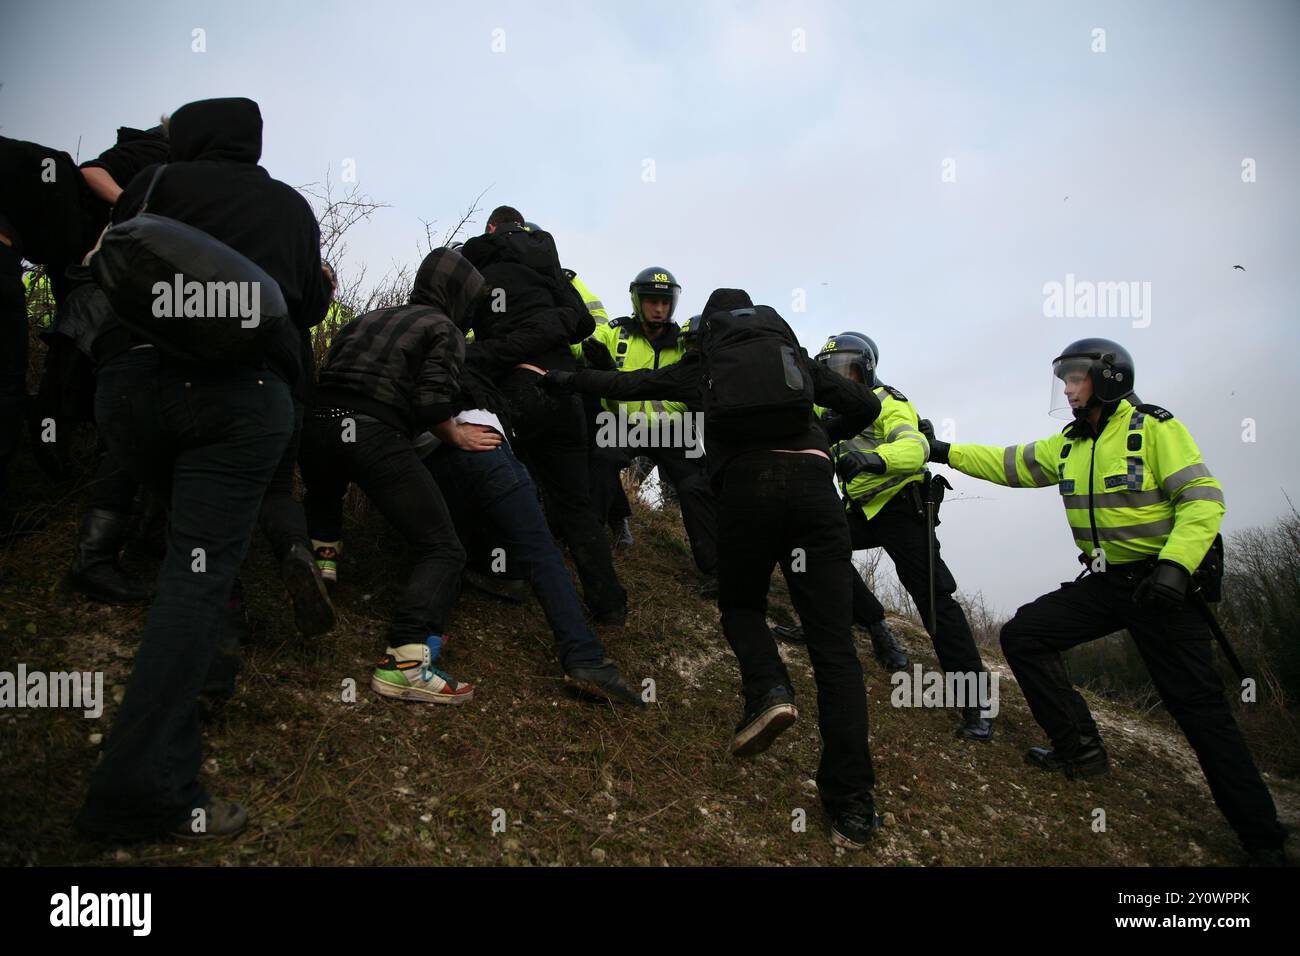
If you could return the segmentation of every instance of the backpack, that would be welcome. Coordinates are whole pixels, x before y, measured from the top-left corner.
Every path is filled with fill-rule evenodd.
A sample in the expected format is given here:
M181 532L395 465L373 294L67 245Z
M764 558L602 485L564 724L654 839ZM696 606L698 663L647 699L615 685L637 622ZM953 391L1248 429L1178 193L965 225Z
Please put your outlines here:
M287 306L278 283L251 259L201 229L161 215L146 213L151 196L166 165L156 171L137 215L106 230L90 264L92 274L104 292L123 326L169 355L189 362L259 364L283 324L289 321Z
M747 442L802 434L808 428L813 408L813 384L801 358L802 350L793 331L777 312L766 305L712 314L704 319L700 342L706 382L703 401L706 433L724 440Z

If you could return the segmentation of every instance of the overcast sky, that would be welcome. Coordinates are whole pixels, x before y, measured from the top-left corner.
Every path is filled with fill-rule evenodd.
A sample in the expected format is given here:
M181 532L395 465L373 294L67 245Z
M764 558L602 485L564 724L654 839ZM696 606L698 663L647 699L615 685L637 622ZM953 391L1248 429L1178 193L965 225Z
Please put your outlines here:
M1063 3L578 3L63 3L8 5L0 45L0 133L92 156L110 145L118 125L146 127L188 100L241 94L259 101L265 120L264 167L292 185L340 177L350 159L362 190L391 206L354 232L347 269L365 261L372 272L415 257L425 218L445 227L483 189L485 209L508 202L555 234L563 258L618 315L627 312L627 281L645 265L668 266L684 286L678 319L697 312L713 286L741 286L785 315L812 352L828 334L850 329L872 334L883 352L880 373L936 422L950 418L958 440L1002 444L1047 436L1062 424L1048 416L1051 359L1072 339L1097 334L1123 342L1136 358L1141 398L1166 406L1188 425L1227 495L1226 531L1272 522L1300 492L1295 404L1300 248L1300 6L1293 2ZM1077 573L1074 548L1056 491L1003 489L949 472L961 500L944 508L943 550L961 586L1006 613ZM1045 316L1045 285L1080 281L1148 283L1149 297L1120 317ZM1245 418L1254 420L1256 441L1242 441Z

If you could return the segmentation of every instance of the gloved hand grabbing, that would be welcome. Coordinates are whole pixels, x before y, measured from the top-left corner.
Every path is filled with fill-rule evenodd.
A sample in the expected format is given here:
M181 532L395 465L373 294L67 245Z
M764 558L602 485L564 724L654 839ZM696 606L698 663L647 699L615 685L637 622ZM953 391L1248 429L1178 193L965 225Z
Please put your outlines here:
M1173 561L1159 560L1153 569L1137 586L1133 593L1133 602L1140 607L1171 610L1181 607L1185 602L1191 577L1185 568Z
M941 464L949 464L950 443L938 440L935 435L932 423L927 419L921 419L918 424L918 429L927 440L930 450L929 461Z
M864 471L871 474L884 474L886 470L886 464L880 455L873 452L852 451L841 456L836 463L836 473L842 482L847 484Z
M589 368L600 370L613 370L615 365L607 347L601 342L594 338L588 338L582 342L582 351L584 360Z
M538 386L549 394L560 395L568 395L574 392L574 380L576 376L574 372L559 370L549 370L537 382Z

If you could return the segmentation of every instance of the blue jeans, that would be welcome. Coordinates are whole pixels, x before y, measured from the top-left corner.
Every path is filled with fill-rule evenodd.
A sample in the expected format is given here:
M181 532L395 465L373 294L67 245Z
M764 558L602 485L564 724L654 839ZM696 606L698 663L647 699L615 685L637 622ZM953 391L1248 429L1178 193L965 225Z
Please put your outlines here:
M156 348L124 352L99 371L95 416L111 452L126 470L170 502L166 553L126 691L78 821L83 828L112 835L150 835L184 822L208 799L198 775L203 756L196 699L213 657L223 613L255 525L263 496L293 428L293 403L288 385L269 371L245 367L208 368L160 363Z
M604 658L603 644L587 625L578 597L562 555L554 541L538 501L537 490L526 468L515 456L507 442L492 451L471 452L444 445L429 459L429 466L458 520L485 520L487 526L482 532L492 548L503 547L509 566L507 573L519 571L528 579L555 637L556 653L566 671L580 665L599 664Z

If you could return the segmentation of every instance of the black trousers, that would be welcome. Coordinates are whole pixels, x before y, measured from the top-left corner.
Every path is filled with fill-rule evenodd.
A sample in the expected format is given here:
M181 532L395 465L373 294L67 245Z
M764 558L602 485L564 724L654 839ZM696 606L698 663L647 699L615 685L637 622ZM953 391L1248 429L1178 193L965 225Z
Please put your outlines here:
M343 499L349 483L354 480L384 517L402 534L411 549L414 565L394 616L389 639L392 647L423 642L431 635L440 635L458 594L466 558L441 491L408 438L389 425L358 413L347 413L355 424L354 440L346 440L342 418L329 418L327 410L317 409L304 423L300 463L305 487L304 506L311 538L336 542L342 537Z
M294 544L300 545L310 553L312 549L304 508L293 495L293 480L302 442L302 433L304 421L304 404L295 398L294 407L294 431L267 489L259 516L259 527L269 542L277 562L282 562Z
M673 447L635 449L611 448L598 449L592 467L593 480L604 483L592 485L597 514L616 514L616 501L611 499L613 487L623 494L619 472L633 461L633 453L649 457L660 470L661 484L670 483L676 488L684 525L697 567L705 575L717 574L718 556L716 500L707 475L704 455L693 459L686 457L686 449Z
M516 368L498 383L507 403L515 435L512 447L540 488L548 522L569 549L581 581L586 604L596 614L627 606L627 595L615 572L609 538L591 503L588 462L586 423L581 400L576 396L550 396L536 386L537 374Z
M882 547L893 562L900 582L913 600L929 632L929 565L928 536L924 517L917 514L909 488L903 488L869 521L855 508L849 514L848 522L854 551ZM958 585L939 553L939 542L935 539L936 631L929 634L941 666L947 673L976 673L985 669L964 613L953 597ZM855 573L855 622L869 625L883 617L883 608ZM880 616L869 619L878 607Z
M832 466L827 459L809 454L765 451L742 455L729 463L723 475L719 506L719 606L725 635L739 662L744 697L751 704L777 684L792 685L766 622L767 597L773 565L780 565L802 624L818 690L819 725L823 746L817 781L822 801L833 813L845 803L870 791L875 781L868 741L868 714L863 674L851 633L853 567L848 531L842 506L834 490Z
M1171 612L1137 608L1131 598L1141 574L1122 567L1084 577L1019 608L1000 633L1003 651L1038 723L1050 737L1054 747L1066 753L1078 749L1080 736L1101 737L1085 702L1071 684L1061 655L1064 650L1127 628L1135 642L1166 707L1181 728L1196 753L1216 803L1248 849L1280 846L1284 837L1270 793L1261 778L1228 705L1221 682L1212 664L1212 633L1193 607L1187 606Z

